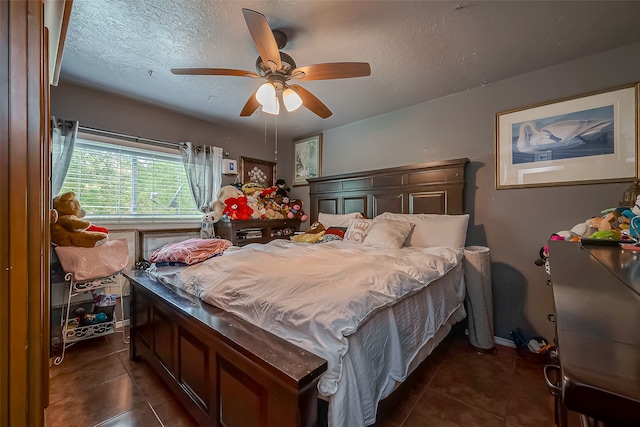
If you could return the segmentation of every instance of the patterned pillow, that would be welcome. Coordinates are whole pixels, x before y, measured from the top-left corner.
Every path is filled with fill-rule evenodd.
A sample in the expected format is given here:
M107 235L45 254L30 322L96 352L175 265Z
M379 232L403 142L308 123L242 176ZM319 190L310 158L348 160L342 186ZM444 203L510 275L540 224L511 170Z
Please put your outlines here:
M369 232L374 222L374 219L350 219L349 225L345 234L344 241L349 242L355 243L362 244L364 240Z
M318 243L326 243L332 241L340 241L344 239L345 233L347 229L346 227L330 227L326 230L322 240Z

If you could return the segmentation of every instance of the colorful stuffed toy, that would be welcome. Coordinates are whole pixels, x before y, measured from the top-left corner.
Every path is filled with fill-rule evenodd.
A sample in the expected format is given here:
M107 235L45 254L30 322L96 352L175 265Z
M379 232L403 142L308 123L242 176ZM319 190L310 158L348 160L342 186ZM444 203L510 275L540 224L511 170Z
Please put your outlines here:
M269 199L274 200L276 196L278 188L279 187L273 186L263 189L261 193L261 197L264 199Z
M51 213L51 238L53 243L59 246L93 247L100 241L108 237L107 229L102 227L95 227L93 228L102 231L91 231L91 222L84 219L85 213L80 204L74 192L70 191L59 195L53 199L53 209Z
M230 219L235 220L247 220L251 219L251 214L253 213L253 209L247 205L247 197L243 195L240 196L229 198L225 200L225 208L223 212L223 215Z
M288 219L300 219L301 221L305 221L309 218L302 209L303 202L298 199L291 199L289 203L289 211L287 215Z
M242 191L245 195L249 195L259 191L260 193L264 188L264 187L257 183L253 182L249 182L242 185Z
M243 195L238 197L238 219L243 220L247 220L251 219L251 216L253 212L253 209L248 205L247 198L247 197Z
M307 230L304 234L295 235L291 237L291 240L300 243L316 243L322 239L326 231L325 227L319 221L315 221Z
M231 185L222 186L217 195L217 198L212 204L210 211L204 214L202 218L202 222L209 223L215 223L219 221L222 217L226 208L225 201L230 198L239 196L243 194L242 191L238 190L235 186Z
M289 196L290 188L286 186L286 181L283 179L277 179L275 185L277 189L275 193L283 198L289 198Z

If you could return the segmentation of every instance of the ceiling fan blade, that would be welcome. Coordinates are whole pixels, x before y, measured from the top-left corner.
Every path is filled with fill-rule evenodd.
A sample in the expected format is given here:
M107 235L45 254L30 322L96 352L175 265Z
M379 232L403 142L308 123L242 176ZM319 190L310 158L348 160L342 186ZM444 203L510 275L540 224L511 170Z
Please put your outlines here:
M331 110L314 95L310 92L302 87L296 84L292 84L288 86L296 91L302 100L305 107L317 115L324 119L329 118L332 114Z
M244 106L240 114L241 117L251 116L256 110L260 105L256 98L255 93L255 92L251 94L251 95Z
M172 68L171 71L173 74L180 75L209 75L232 76L248 77L257 78L261 78L257 73L249 71L232 69L216 68Z
M248 9L243 8L242 11L247 25L262 61L266 64L272 63L274 68L271 71L279 70L281 67L280 55L277 43L269 26L265 16L258 12Z
M291 74L292 77L302 81L323 80L349 78L369 76L371 73L371 68L368 62L338 62L336 63L328 63L305 66L294 69Z

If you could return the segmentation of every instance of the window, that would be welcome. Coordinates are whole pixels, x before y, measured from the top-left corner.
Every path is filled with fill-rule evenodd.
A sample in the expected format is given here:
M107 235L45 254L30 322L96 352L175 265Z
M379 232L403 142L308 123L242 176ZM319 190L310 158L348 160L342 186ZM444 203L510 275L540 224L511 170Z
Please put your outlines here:
M100 137L89 134L79 133L76 140L70 165L61 192L74 191L87 215L108 222L125 222L130 219L138 222L194 220L201 217L191 194L179 149L168 149L116 139Z

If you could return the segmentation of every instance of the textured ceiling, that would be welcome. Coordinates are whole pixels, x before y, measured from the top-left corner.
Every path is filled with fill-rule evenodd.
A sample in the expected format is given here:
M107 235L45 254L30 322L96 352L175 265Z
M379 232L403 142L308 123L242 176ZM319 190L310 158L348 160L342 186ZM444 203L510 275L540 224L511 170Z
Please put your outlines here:
M640 1L496 1L486 2L412 1L225 1L203 0L74 0L59 79L125 95L183 112L212 122L264 131L266 114L258 111L250 117L239 117L242 107L263 80L240 77L173 75L169 69L179 67L209 67L254 70L258 55L240 9L247 8L263 13L272 29L281 29L290 40L282 51L292 56L299 66L328 62L362 61L371 63L372 73L369 77L299 83L324 102L335 113L325 121L304 108L278 116L278 133L285 138L304 136L369 117L640 41ZM268 116L267 124L273 126L274 116Z

